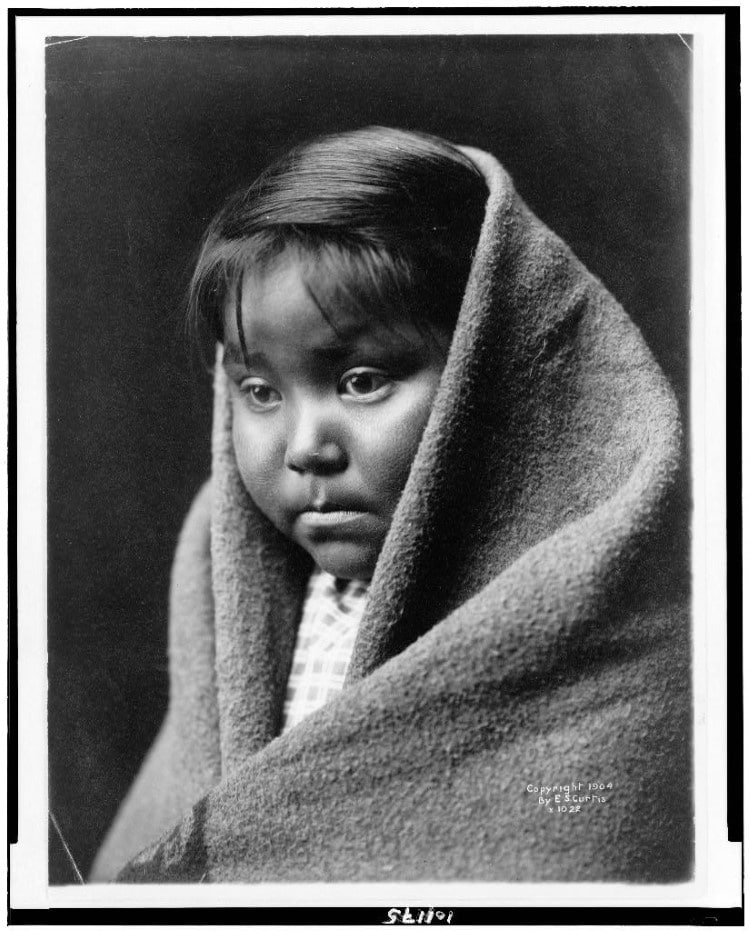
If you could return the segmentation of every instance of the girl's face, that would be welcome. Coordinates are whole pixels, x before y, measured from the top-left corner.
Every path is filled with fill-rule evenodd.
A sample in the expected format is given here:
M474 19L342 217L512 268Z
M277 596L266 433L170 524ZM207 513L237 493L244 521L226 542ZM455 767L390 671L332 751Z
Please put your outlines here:
M245 275L240 309L248 356L244 359L232 299L224 310L224 367L229 380L233 410L233 442L240 475L254 502L280 531L303 547L321 568L340 578L367 580L372 574L425 427L443 368L450 334L438 332L432 340L407 320L396 316L380 321L357 314L340 314L329 324L303 282L299 260L285 255L271 270L259 276Z

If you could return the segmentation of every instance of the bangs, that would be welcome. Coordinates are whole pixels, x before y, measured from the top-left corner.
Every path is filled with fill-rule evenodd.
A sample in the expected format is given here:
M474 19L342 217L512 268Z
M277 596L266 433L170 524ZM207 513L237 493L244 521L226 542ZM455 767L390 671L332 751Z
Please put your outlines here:
M210 228L200 250L189 288L187 306L187 325L190 333L200 345L208 335L215 341L223 341L223 311L229 294L234 293L246 272L267 268L285 249L284 238L273 229L263 231L242 239L228 239L217 235Z
M300 264L301 277L309 295L328 324L337 332L337 322L359 316L378 319L389 330L396 318L405 316L421 330L429 329L418 305L418 294L423 291L414 263L403 254L368 243L356 242L352 237L327 235L325 239L299 227L271 227L243 239L233 240L208 237L201 251L191 283L188 304L188 324L201 343L207 334L215 341L223 342L223 317L228 300L233 300L242 344L241 314L239 304L244 275L265 275L289 258Z
M420 317L416 304L415 269L405 256L391 253L370 245L353 245L327 240L311 248L303 248L298 251L303 281L310 296L329 325L336 331L337 321L359 316L375 319L389 329L396 318L405 316L417 323Z

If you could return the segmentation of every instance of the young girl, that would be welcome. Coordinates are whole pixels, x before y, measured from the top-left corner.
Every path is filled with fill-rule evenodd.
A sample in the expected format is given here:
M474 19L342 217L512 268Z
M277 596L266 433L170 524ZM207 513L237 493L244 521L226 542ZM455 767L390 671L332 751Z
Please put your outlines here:
M170 630L170 706L163 728L98 857L93 878L132 881L676 880L688 877L692 861L689 664L685 585L672 497L680 453L679 425L672 393L635 327L607 291L521 202L501 166L490 155L420 134L375 127L320 139L295 149L227 203L208 228L192 283L189 314L195 327L208 326L218 339L212 477L192 508L179 543L172 578Z

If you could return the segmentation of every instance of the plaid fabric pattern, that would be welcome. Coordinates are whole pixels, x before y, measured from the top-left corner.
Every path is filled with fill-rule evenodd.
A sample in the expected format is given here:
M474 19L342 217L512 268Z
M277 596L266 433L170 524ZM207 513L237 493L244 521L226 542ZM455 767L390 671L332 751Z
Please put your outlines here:
M356 580L348 581L338 580L331 574L316 569L310 578L297 637L291 672L288 681L283 713L282 734L294 726L341 690L352 652L356 633L367 603L367 584Z

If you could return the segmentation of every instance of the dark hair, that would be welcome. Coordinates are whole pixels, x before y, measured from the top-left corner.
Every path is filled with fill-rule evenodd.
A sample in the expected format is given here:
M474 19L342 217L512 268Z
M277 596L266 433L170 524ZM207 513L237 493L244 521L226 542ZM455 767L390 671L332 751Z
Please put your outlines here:
M304 283L321 309L333 310L342 300L348 307L375 314L396 308L409 314L416 323L454 328L484 214L487 188L479 169L461 151L438 137L376 126L322 137L298 146L264 171L253 184L233 195L214 218L205 235L190 287L187 319L195 332L207 326L215 338L222 339L222 311L228 296L237 293L245 270L266 271L281 254L294 249L305 262Z

